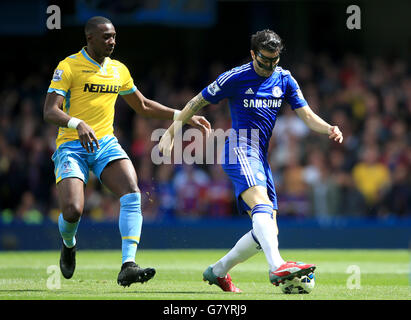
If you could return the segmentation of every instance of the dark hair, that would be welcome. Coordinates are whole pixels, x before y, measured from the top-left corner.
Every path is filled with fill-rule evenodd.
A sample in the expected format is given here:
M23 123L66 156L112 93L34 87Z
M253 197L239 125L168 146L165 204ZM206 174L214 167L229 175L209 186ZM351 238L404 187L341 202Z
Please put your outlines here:
M282 39L273 31L268 29L266 29L257 32L251 36L251 48L254 52L262 50L273 52L279 51L280 54L284 47Z
M85 26L85 34L87 35L95 30L99 24L112 24L112 22L108 19L104 17L100 16L94 16L88 20Z

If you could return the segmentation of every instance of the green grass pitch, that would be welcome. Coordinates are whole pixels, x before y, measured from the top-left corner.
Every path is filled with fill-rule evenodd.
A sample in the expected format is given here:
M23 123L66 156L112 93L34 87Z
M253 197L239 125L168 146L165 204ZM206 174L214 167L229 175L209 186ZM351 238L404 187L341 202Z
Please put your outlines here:
M234 282L244 293L238 294L222 292L218 287L209 285L202 281L202 272L209 265L224 255L227 250L148 250L140 249L137 254L137 262L143 267L155 267L157 271L156 277L144 284L134 284L126 288L120 287L116 282L120 266L120 251L95 251L79 250L77 254L77 269L72 279L66 280L56 271L59 259L59 251L27 252L0 252L0 300L35 300L39 299L54 300L84 300L125 299L154 300L291 300L407 300L411 300L410 279L410 255L408 250L282 250L281 255L287 260L295 260L317 264L316 277L316 286L312 293L305 295L286 295L268 282L267 266L263 252L232 269L230 273Z

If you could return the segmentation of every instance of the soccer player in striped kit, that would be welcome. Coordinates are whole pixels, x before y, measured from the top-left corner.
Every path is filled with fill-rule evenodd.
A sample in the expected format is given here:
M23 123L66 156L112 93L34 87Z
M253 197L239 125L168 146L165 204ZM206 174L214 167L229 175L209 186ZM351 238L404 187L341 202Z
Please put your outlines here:
M278 66L283 45L281 38L273 31L267 29L255 33L251 38L251 62L232 69L222 74L196 96L190 100L160 140L159 147L162 152L167 155L171 154L177 120L184 123L201 108L211 103L217 103L224 98L228 98L232 121L232 132L226 141L223 156L223 168L233 183L239 210L248 213L252 220L252 229L240 238L233 248L223 257L204 271L202 279L218 286L224 291L241 292L232 282L228 271L237 264L246 260L262 249L268 262L270 282L277 286L283 281L311 273L317 267L313 264L307 264L299 262L283 261L278 248L278 230L276 220L278 207L273 178L267 157L269 142L279 110L285 100L310 129L323 134L328 134L330 138L342 144L343 135L337 126L330 125L313 112L304 97L297 82L288 71Z
M120 201L119 226L122 242L122 265L117 279L118 285L127 286L136 282L146 282L155 275L155 268L141 268L135 262L135 256L140 239L143 217L141 207L141 197L135 170L128 156L116 139L113 127L115 101L120 94L129 106L142 116L163 119L173 119L178 110L172 109L144 97L135 85L127 67L119 61L110 59L116 43L116 31L111 21L103 17L94 17L89 19L85 27L87 46L77 53L69 56L60 62L55 71L47 94L44 109L44 118L47 122L60 126L56 142L57 148L52 158L54 163L57 188L61 211L58 221L58 226L63 241L60 259L60 268L64 277L68 279L72 277L76 267L76 235L84 205L84 190L89 177L89 171L92 170L96 176ZM210 128L208 121L203 117L194 116L189 120L190 124L207 132Z

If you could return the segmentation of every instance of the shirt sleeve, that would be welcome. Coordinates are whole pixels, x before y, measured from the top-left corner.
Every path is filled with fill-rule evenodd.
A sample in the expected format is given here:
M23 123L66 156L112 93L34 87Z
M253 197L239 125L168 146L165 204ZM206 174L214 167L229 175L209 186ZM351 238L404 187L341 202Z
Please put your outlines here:
M287 90L286 88L285 100L290 104L292 109L294 110L301 107L307 106L308 104L304 97L302 92L297 82L291 74L289 74L288 77Z
M213 104L217 103L225 98L232 96L233 91L235 84L235 75L232 70L220 75L217 79L201 91L203 98Z
M121 71L121 75L120 73L122 83L121 86L119 93L121 95L127 95L132 93L136 91L137 89L135 85L134 86L134 82L128 69L125 65L122 65Z
M53 74L53 75L49 88L47 92L50 93L50 92L54 92L65 97L71 86L73 75L72 77L72 72L70 66L67 62L63 60L58 65Z

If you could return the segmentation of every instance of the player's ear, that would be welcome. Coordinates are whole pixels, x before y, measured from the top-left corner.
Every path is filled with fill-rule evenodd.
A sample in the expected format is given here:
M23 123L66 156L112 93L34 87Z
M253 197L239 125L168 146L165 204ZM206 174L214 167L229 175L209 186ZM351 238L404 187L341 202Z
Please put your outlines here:
M92 40L92 35L93 33L89 31L90 32L86 32L85 34L87 43L88 42Z
M253 60L255 59L255 54L253 50L250 50L250 53Z

